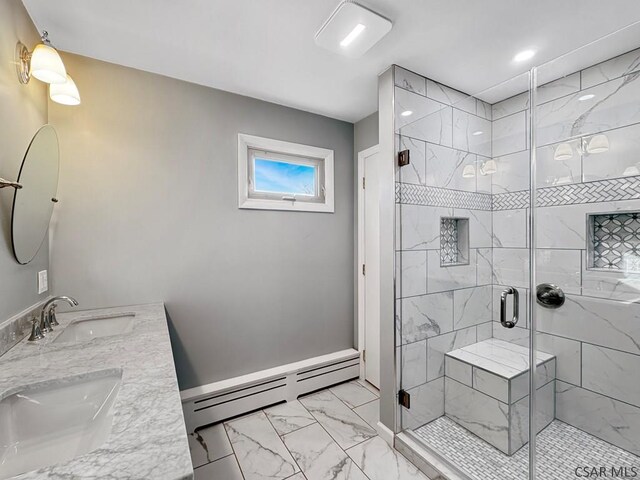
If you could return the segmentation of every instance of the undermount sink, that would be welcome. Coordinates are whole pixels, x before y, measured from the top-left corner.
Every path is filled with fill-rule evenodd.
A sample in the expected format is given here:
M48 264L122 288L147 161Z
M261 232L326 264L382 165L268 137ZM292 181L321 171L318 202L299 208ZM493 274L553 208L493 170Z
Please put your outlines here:
M113 406L122 381L122 370L116 369L93 373L89 376L77 376L25 386L0 398L0 479L6 479L25 472L60 463L90 452L101 446L110 434L113 417Z
M131 332L133 328L135 315L134 313L108 315L77 320L69 324L53 341L53 343L64 342L82 342L91 340L94 338L117 335Z

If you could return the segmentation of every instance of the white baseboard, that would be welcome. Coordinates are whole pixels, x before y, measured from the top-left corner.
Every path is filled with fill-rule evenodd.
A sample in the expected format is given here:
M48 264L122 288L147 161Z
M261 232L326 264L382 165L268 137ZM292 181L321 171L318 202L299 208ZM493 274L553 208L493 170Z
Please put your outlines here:
M187 431L191 432L200 427L214 423L277 403L294 400L304 394L358 377L360 372L360 353L352 348L342 351L317 357L197 387L182 391L181 396Z
M395 436L394 432L381 422L379 421L376 426L376 430L379 436L384 440L392 447L394 447L394 440Z

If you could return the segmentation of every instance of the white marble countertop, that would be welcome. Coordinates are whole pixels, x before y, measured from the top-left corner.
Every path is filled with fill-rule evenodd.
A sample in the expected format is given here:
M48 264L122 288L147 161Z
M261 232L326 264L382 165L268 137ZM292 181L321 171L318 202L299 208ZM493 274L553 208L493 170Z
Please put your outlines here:
M122 369L122 383L115 402L113 424L110 435L101 447L94 451L71 460L20 475L19 480L36 479L135 479L172 480L194 478L164 307L162 303L84 311L74 311L58 315L59 326L43 340L29 343L26 338L0 358L0 397L21 386L79 375L99 375L108 369ZM135 313L134 326L130 333L94 339L83 343L51 343L67 324L75 320L113 313Z

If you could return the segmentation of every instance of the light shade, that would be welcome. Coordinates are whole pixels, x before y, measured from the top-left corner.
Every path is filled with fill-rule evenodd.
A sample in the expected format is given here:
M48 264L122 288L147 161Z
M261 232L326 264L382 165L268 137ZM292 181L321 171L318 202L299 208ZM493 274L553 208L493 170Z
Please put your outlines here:
M607 136L603 134L593 136L589 141L586 149L588 153L592 154L605 152L609 150L609 141Z
M482 164L480 169L483 176L484 175L491 175L497 172L497 165L495 161L496 160L490 159L492 160L488 160Z
M49 88L49 94L52 101L65 105L77 105L81 103L80 95L76 85L72 78L68 75L66 75L66 82L61 84L51 84Z
M315 36L315 44L339 54L354 58L361 56L372 47L391 30L392 24L389 20L366 8L350 0L346 0L339 5L328 20L324 23Z
M30 64L30 75L41 81L51 84L62 84L66 82L67 76L65 67L58 53L53 47L43 44L38 44L35 48L31 55Z
M568 143L562 143L556 147L554 154L554 160L562 161L570 159L573 157L573 150L572 146Z
M475 169L473 165L469 164L463 168L463 170L462 174L463 178L471 178L475 177Z

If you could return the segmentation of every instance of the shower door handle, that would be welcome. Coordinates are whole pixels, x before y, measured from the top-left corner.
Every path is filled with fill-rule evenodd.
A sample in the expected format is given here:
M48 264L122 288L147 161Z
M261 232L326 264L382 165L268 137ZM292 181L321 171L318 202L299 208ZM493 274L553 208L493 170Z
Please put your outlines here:
M513 287L508 287L501 293L500 304L500 321L502 325L506 328L512 328L516 325L518 321L519 307L519 293L517 289ZM513 315L512 320L506 320L507 314L507 297L510 293L514 296L513 303Z

